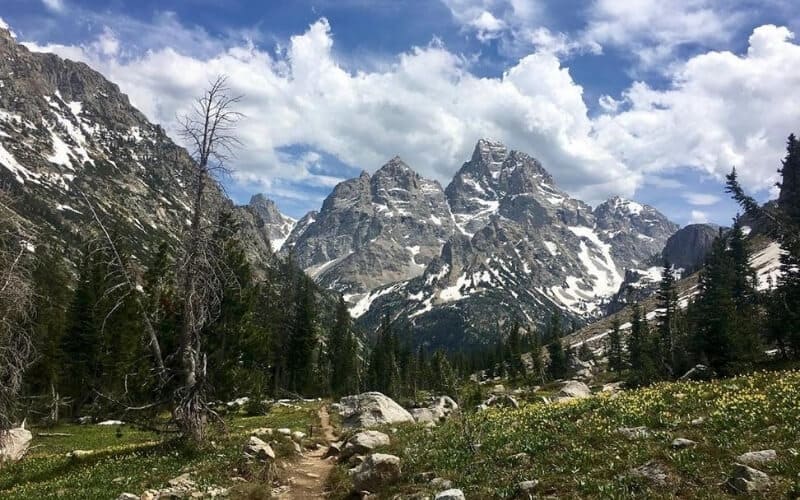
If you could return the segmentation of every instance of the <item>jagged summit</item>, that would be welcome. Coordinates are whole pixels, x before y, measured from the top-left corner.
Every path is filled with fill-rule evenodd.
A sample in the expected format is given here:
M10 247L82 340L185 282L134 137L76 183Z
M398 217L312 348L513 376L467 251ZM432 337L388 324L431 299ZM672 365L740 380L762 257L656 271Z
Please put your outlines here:
M452 221L442 187L436 181L425 179L398 157L394 157L371 175L363 173L358 177L338 184L324 201L321 210L306 224L298 223L290 237L285 252L291 248L296 261L320 282L345 294L352 304L356 304L365 293L386 283L408 279L420 274L430 260L439 255L443 243L452 233Z
M252 196L247 206L248 209L257 216L257 222L259 229L263 231L269 239L272 250L276 252L280 250L294 227L297 221L281 213L274 201L270 199L264 194L257 194Z

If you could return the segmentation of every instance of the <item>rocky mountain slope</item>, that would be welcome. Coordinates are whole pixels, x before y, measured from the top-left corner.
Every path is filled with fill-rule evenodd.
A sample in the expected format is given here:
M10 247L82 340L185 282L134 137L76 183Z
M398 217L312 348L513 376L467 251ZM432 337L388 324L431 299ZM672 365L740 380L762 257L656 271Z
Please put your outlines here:
M254 214L259 230L263 232L270 241L272 250L276 252L280 250L296 225L297 221L281 213L273 200L267 198L262 194L257 194L252 196L248 204L242 208Z
M94 207L106 226L126 242L136 258L144 261L161 241L176 244L187 222L190 200L182 175L191 160L185 150L174 143L160 126L149 122L143 114L133 107L118 87L85 64L62 59L56 55L32 52L17 42L8 30L0 29L0 182L10 193L14 210L39 235L39 239L62 241L69 258L74 261L91 235L94 222L86 200ZM269 245L279 241L288 231L291 220L275 216L274 206L256 196L249 207L238 208L220 191L211 189L210 201L227 204L240 220L241 237L253 262L262 265L269 264L272 254Z
M626 269L638 269L662 249L667 239L678 227L651 207L616 197L594 208L559 189L546 169L533 157L488 140L480 140L470 160L464 164L444 191L434 182L422 178L396 157L371 177L365 173L336 187L318 214L310 214L305 218L314 222L298 224L281 252L292 252L296 261L320 282L344 292L351 303L351 313L368 329L376 327L385 313L404 321L407 317L420 340L435 345L456 345L465 339L480 342L483 333L496 331L511 317L530 324L542 324L556 308L575 321L584 321L601 314L603 304L619 289Z
M355 303L369 291L388 283L406 280L421 274L425 268L440 253L443 242L453 234L453 224L443 190L437 182L422 178L400 159L395 157L371 176L365 172L358 177L339 184L325 200L319 213L311 213L300 220L281 251L284 256L291 254L293 259L320 283L343 293L351 303Z

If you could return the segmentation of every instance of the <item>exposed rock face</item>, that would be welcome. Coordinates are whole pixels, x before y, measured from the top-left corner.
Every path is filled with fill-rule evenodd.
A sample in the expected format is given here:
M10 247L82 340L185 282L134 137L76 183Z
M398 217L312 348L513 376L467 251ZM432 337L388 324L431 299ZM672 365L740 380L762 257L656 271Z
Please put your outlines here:
M357 395L344 397L340 401L339 411L344 419L343 423L345 427L356 428L368 428L386 424L414 422L412 415L390 398L378 392L368 392Z
M11 429L4 433L0 433L0 465L4 462L15 462L20 460L27 452L30 446L32 439L32 433L22 427Z
M690 274L698 270L702 265L720 231L720 227L710 224L691 224L680 229L668 238L662 253L664 259L671 263L674 267L684 269L684 274Z
M326 199L319 213L313 217L313 222L301 221L287 242L284 253L292 251L297 263L319 282L346 294L354 308L367 292L385 284L405 280L421 274L427 264L439 254L442 244L453 232L453 224L443 190L437 182L422 178L396 156L371 176L365 172L357 178L340 183Z
M274 251L279 251L296 225L297 221L281 213L275 203L262 194L258 194L253 196L248 204L245 208L256 215L257 224L257 228L262 231L268 238Z

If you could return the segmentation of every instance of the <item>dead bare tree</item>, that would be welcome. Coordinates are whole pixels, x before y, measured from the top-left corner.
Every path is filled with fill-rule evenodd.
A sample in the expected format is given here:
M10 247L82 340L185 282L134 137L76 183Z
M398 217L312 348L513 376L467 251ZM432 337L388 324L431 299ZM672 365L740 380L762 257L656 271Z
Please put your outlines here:
M219 207L209 195L219 176L228 173L226 164L239 142L232 132L242 115L234 109L242 96L231 96L226 77L220 76L210 84L204 95L197 100L191 112L181 119L182 134L188 145L192 160L188 177L188 189L192 196L190 211L190 223L182 242L179 273L180 292L183 299L183 317L178 356L182 372L173 415L183 435L196 442L202 441L206 421L210 411L203 395L207 359L203 349L203 329L213 319L219 308L226 277L213 238Z
M11 208L8 193L0 187L0 433L7 431L13 424L13 411L17 403L22 384L24 372L32 360L33 349L28 328L32 306L33 288L28 267L33 256L29 250L32 245L32 234L24 228L24 224Z

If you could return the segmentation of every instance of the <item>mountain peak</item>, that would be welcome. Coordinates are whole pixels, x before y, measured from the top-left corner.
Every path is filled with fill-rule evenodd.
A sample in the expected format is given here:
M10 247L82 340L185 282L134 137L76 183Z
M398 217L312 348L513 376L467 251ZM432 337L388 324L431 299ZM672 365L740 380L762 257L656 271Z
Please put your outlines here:
M508 152L506 147L502 142L490 139L483 138L478 140L474 149L471 161L473 163L481 163L485 164L502 163L507 155Z
M618 195L615 195L607 200L597 207L599 209L602 207L612 211L626 213L634 215L639 215L644 211L650 209L650 207L622 197Z

